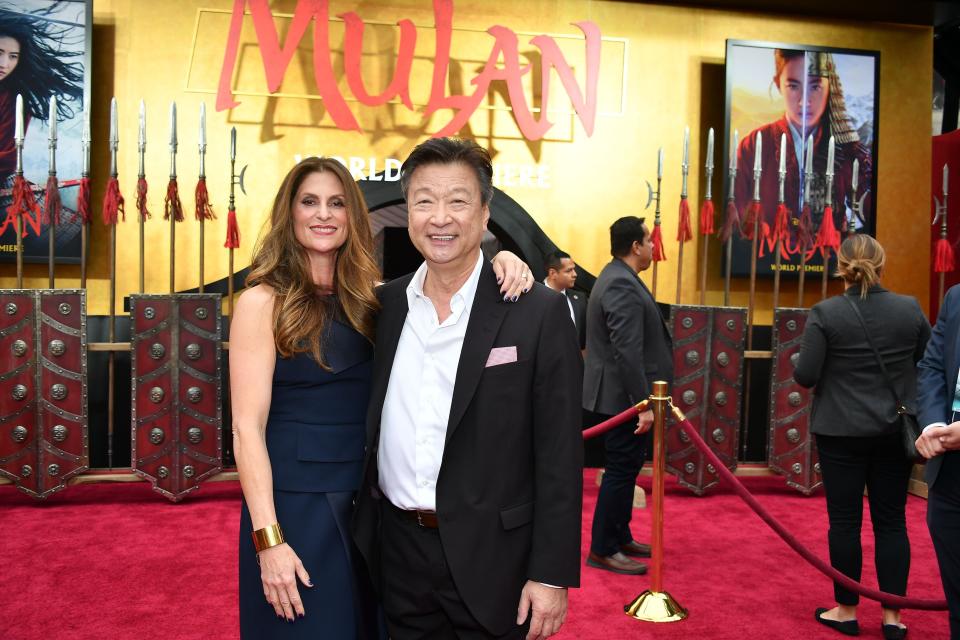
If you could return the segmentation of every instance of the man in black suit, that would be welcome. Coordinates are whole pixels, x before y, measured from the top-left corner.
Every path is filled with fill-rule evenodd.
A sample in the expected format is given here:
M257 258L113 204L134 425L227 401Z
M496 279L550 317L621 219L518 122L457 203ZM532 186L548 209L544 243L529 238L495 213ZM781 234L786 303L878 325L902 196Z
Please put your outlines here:
M585 348L586 336L585 330L586 318L586 302L583 295L573 290L577 277L576 265L568 253L558 250L547 255L545 262L545 269L547 273L544 283L548 287L565 295L568 303L569 314L577 329L581 351Z
M649 397L654 380L673 381L672 341L666 324L652 295L637 275L649 267L652 259L652 244L648 230L642 218L628 216L616 220L610 228L612 261L603 268L592 290L588 304L586 356L582 407L606 419ZM646 565L627 556L650 557L650 546L634 541L630 528L635 482L646 455L653 416L651 410L639 414L637 424L630 421L605 434L606 465L593 518L591 549L587 562L589 566L625 574L646 573Z
M925 470L928 487L928 525L937 555L945 594L948 602L952 640L960 640L960 396L957 385L960 368L960 286L954 286L948 292L941 307L923 358L918 365L918 421L923 431L916 444L918 451L928 459Z
M492 169L488 153L471 141L432 139L416 147L401 169L401 186L408 205L410 238L426 260L416 273L382 285L370 403L364 483L357 497L353 534L380 591L392 638L523 638L545 638L560 629L566 612L567 587L578 587L582 485L582 448L577 401L581 389L582 363L564 298L537 283L513 305L501 299L491 267L483 260L479 245L489 217Z

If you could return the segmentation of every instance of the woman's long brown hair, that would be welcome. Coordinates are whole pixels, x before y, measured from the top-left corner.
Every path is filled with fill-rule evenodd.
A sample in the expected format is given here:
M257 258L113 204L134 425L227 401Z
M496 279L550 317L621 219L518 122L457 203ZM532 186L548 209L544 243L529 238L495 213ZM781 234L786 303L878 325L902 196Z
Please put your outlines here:
M248 287L263 284L270 286L275 292L273 312L273 330L277 351L285 358L299 352L307 352L323 369L329 369L323 356L322 335L329 321L332 309L322 299L312 278L307 252L295 236L292 210L295 197L304 179L312 173L332 172L342 184L349 221L346 240L337 253L334 280L334 288L345 316L350 325L370 341L374 339L374 316L380 307L374 290L381 274L373 257L373 241L367 207L358 186L344 166L334 159L311 157L301 161L286 175L275 198L271 216L257 244L246 283Z

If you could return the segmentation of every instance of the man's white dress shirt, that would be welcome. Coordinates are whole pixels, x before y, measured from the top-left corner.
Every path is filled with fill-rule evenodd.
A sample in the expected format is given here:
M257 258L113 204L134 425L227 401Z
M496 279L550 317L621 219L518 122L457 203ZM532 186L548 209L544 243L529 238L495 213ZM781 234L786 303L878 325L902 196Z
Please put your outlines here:
M427 272L426 261L420 266L406 289L408 311L396 351L381 416L381 430L378 460L380 489L394 506L407 510L436 511L436 486L443 455L453 393L460 356L483 262L483 255L479 251L475 269L450 301L451 314L442 324L431 300L424 295L423 287Z

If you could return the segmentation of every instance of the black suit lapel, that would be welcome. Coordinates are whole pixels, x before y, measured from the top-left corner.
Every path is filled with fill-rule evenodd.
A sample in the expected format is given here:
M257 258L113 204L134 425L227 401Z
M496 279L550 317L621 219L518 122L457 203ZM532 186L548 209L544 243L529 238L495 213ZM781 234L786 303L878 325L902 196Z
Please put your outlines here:
M450 441L474 395L499 329L507 310L507 303L503 302L490 265L485 261L482 268L458 365L446 435L446 442Z

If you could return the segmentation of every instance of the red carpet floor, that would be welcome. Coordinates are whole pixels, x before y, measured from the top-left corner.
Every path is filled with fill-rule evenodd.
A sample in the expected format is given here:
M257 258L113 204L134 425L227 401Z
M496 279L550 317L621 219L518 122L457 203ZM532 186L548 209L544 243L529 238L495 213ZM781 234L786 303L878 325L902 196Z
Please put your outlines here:
M141 483L73 486L41 504L7 486L0 487L0 530L3 565L0 593L0 640L31 640L139 638L151 640L192 639L212 640L237 638L236 558L239 488L237 483L209 483L182 504L173 505ZM687 621L657 625L633 620L622 614L623 605L650 585L648 577L624 577L584 567L581 589L572 591L568 622L558 639L664 638L669 639L826 639L842 637L812 620L817 606L832 606L832 585L785 546L735 495L723 492L700 499L668 482L665 534L666 541L665 588L691 612ZM806 498L786 488L778 478L749 478L746 485L801 539L826 558L826 520L822 496ZM913 558L908 594L917 597L942 597L934 555L924 521L926 501L911 496L907 507ZM908 611L903 615L914 639L948 638L946 613ZM880 606L865 600L860 609L862 638L880 638ZM595 470L585 471L584 521L584 554L589 542L589 527L596 495ZM864 535L865 581L875 586L871 535ZM649 526L649 510L636 511L637 535Z

